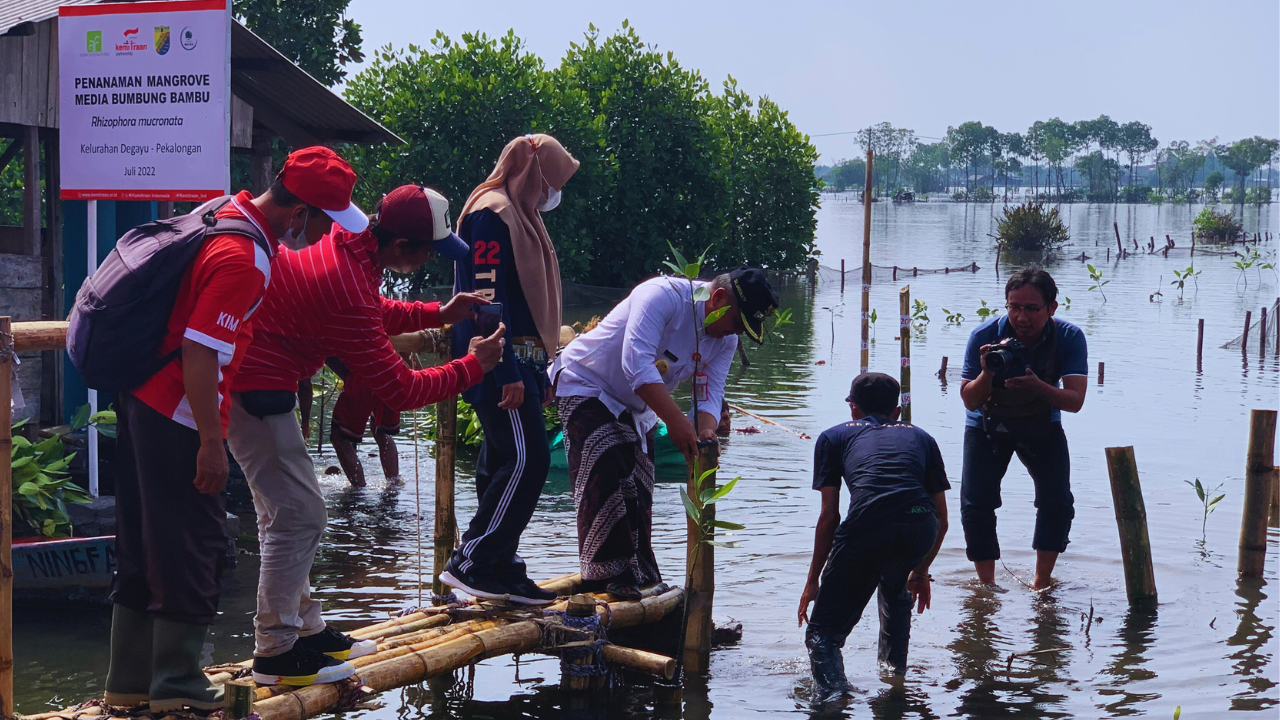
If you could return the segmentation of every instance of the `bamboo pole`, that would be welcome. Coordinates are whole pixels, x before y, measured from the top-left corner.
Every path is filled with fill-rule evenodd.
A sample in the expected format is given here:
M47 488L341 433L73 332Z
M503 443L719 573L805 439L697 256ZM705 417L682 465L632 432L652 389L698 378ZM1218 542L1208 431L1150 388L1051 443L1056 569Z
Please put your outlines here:
M623 667L666 680L670 680L674 678L675 659L659 654L611 644L606 644L602 650L602 657L606 663Z
M1265 564L1267 544L1267 513L1272 495L1271 481L1275 462L1274 452L1277 423L1277 410L1254 409L1251 413L1249 439L1245 474L1244 505L1240 535L1237 570L1244 577L1262 577Z
M455 469L457 406L457 396L451 396L437 403L435 490L433 592L437 597L446 594L439 577L454 550L457 533L454 510L455 490Z
M538 650L543 642L541 626L531 619L477 632L430 648L367 665L360 670L360 682L375 691L384 691L429 679L490 657ZM259 701L255 707L262 720L303 720L332 710L339 701L342 689L335 684L323 684L300 688L282 695ZM611 618L611 627L619 628L655 622L679 607L684 594L679 588L636 602L609 603L609 610L597 607L597 616Z
M1242 337L1242 354L1247 354L1248 333L1251 322L1252 312L1247 310L1245 319L1244 330Z
M224 715L227 720L237 720L249 717L253 712L254 703L256 699L255 686L252 680L228 680L223 683L224 693Z
M689 672L700 675L708 671L715 581L714 566L714 546L704 541L712 539L711 533L703 539L699 525L687 516L686 570L688 579L688 606L684 640L683 665ZM695 467L690 465L686 491L701 513L704 523L711 524L715 517L715 505L703 505L700 496L698 478ZM699 442L696 468L702 471L718 468L719 448L718 442L705 443ZM711 486L715 486L716 478L714 473L709 479Z
M900 288L899 295L900 319L900 359L901 419L905 422L911 423L911 376L910 317L909 313L910 301L910 285Z
M870 257L872 205L873 151L867 149L866 158L866 168L864 186L864 223L862 263L860 373L867 373L869 366L869 337L870 291L872 276Z
M12 330L14 338L14 352L22 352L57 350L63 350L66 346L68 322L46 321L12 323Z
M1260 322L1260 343L1259 348L1260 352L1260 356L1265 357L1267 345L1267 310L1266 306L1261 307Z
M1202 318L1198 320L1198 332L1196 354L1196 360L1197 372L1200 372L1202 368L1202 359L1204 335L1204 319Z
M1122 258L1123 256L1124 250L1120 235L1118 228L1118 221L1113 221L1113 228L1115 232L1119 256Z
M1147 527L1145 508L1133 448L1127 446L1105 448L1115 514L1118 527L1128 600L1131 608L1151 608L1157 604L1158 598L1151 557L1151 549Z
M840 291L843 296L845 289L846 280L845 275L846 271L845 266L845 260L843 257L841 260L841 268Z
M11 318L3 315L0 319L0 714L4 718L12 718L14 713L12 633L13 625L12 610L13 588L11 557L12 527L12 474L11 459L12 437L11 431L12 419L11 397L12 389L12 367L14 341L11 332Z
M1099 385L1103 385L1105 377L1105 363L1101 361L1098 362L1097 383Z
M572 692L579 692L602 687L605 676L575 675L566 673L562 675L561 684L562 689ZM565 612L567 616L579 618L588 618L595 615L595 599L585 595L574 595L569 598ZM598 660L595 651L571 657L562 657L562 664L566 663L578 666L594 666ZM594 642L595 632L590 632L591 640L581 641L583 645L589 646Z

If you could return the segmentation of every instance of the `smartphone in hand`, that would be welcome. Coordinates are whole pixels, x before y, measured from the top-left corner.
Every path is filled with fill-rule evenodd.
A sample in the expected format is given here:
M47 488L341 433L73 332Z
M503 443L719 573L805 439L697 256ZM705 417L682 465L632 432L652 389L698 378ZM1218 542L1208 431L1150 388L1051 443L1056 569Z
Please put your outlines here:
M495 333L502 319L502 303L490 303L490 304L476 306L477 317L476 326L478 336L489 337Z

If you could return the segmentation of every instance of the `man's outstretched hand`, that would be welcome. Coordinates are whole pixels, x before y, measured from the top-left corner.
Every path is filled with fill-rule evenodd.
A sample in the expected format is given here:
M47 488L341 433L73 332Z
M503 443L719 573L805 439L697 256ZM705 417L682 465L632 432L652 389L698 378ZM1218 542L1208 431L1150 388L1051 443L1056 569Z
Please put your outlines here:
M476 313L473 306L490 304L490 301L482 297L477 293L459 293L451 298L447 304L440 305L439 314L441 324L451 324L468 319L476 320Z
M503 323L499 324L494 334L488 337L476 337L471 339L469 347L469 354L474 355L481 364L483 372L487 373L494 369L501 359L505 340L504 336L506 329Z

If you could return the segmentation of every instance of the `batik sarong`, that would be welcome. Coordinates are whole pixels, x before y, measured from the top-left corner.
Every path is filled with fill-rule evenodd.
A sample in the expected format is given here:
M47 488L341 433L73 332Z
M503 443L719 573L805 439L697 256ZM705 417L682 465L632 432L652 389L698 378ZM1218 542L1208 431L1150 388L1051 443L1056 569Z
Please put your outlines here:
M617 417L596 397L570 397L558 398L558 411L565 430L565 446L576 510L582 580L606 580L628 573L641 588L658 582L662 579L653 553L651 538L654 481L653 432L649 432L643 449L630 412Z

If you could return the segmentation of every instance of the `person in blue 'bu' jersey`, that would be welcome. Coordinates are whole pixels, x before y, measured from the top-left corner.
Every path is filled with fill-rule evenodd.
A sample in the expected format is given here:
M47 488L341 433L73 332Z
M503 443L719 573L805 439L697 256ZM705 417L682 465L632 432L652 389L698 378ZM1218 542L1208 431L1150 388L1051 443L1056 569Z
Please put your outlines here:
M561 144L548 134L522 136L508 143L489 178L472 192L459 221L459 235L471 246L469 255L455 264L455 292L473 292L499 305L507 341L501 361L479 384L462 393L472 405L485 433L475 470L479 507L441 576L442 582L481 598L504 599L520 604L543 605L554 601L555 593L540 589L529 578L517 550L521 534L531 518L549 471L550 451L543 418L543 407L549 403L546 371L557 350L561 321L561 294L558 261L541 216L558 206L561 190L580 165ZM453 347L464 350L478 331L474 320L454 324Z
M926 431L898 420L900 385L883 373L862 373L853 381L848 399L853 420L828 429L816 440L813 488L822 491L821 513L816 527L813 558L797 615L801 624L808 622L806 636L816 691L814 700L822 702L849 691L842 655L843 644L874 593L879 592L880 633L878 655L883 670L899 678L906 673L912 602L921 613L931 604L931 578L928 571L948 528L945 492L949 487L938 445ZM840 522L839 500L841 484L849 485L850 501L847 516Z
M1026 468L1035 486L1036 521L1032 547L1038 552L1033 588L1048 589L1058 556L1067 547L1075 503L1070 489L1070 458L1060 412L1079 412L1087 390L1088 359L1084 333L1075 325L1055 318L1057 287L1050 274L1034 265L1012 274L1005 285L1007 316L988 321L974 330L969 340L962 373L961 395L967 411L961 490L961 515L969 561L973 561L980 581L991 586L995 581L995 561L1000 558L995 510L1001 506L1000 485L1015 452Z

